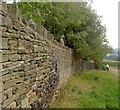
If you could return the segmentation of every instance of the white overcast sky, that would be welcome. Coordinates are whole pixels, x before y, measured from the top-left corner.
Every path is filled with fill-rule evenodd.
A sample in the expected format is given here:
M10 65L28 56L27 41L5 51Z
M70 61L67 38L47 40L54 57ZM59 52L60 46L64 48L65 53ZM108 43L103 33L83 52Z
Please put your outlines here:
M106 36L107 34L107 38L110 43L110 45L114 48L118 48L118 1L120 1L120 0L93 0L93 4L92 5L93 9L96 9L98 15L102 15L103 16L102 23L106 25L107 31Z

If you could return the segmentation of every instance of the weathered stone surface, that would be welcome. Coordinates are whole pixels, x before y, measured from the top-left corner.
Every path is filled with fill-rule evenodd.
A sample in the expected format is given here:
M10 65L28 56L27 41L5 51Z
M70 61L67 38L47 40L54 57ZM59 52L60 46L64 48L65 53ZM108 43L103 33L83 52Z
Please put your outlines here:
M20 71L22 72L18 71L20 72L14 72L12 75L17 79L23 77L24 77L25 73L26 72Z
M16 108L16 102L14 100L11 104L6 107L6 108L10 108L8 109L12 108Z
M9 56L7 55L3 55L2 53L2 60L0 61L5 62L7 62L9 60Z
M29 25L35 32L36 30L36 24L31 20L29 20L30 24Z
M34 92L31 90L27 93L28 101L31 102L36 98L36 92Z
M47 38L47 34L48 32L43 26L43 36Z
M73 61L72 50L64 46L63 46L53 39L54 37L53 35L49 35L47 31L44 27L24 19L21 20L21 16L17 13L19 13L15 7L15 5L10 5L8 6L10 10L6 13L5 10L2 13L0 10L0 17L2 17L3 23L0 27L1 27L0 30L2 30L2 36L0 36L0 79L0 83L2 86L2 90L1 88L0 92L2 95L2 102L1 106L7 108L24 108L29 107L33 109L40 109L37 107L47 107L51 101L55 93L67 79L72 73L76 68L75 65L81 65L81 62L77 61L77 63ZM74 66L74 70L73 69Z
M15 40L9 40L9 49L14 50L16 50L18 47L17 41Z
M28 97L27 97L23 99L21 103L21 107L24 108L28 105Z
M7 27L1 27L0 31L2 32L6 32L7 31Z
M22 53L26 52L24 53L31 53L33 50L33 46L31 42L29 41L23 40L19 40L19 45L18 49L21 50L25 51Z
M10 16L14 17L15 18L19 17L18 16L18 13L16 4L14 3L12 4L8 4L7 6L7 10Z
M1 95L0 99L1 97L1 102L5 101L8 97L6 96L8 95L3 93L5 92L0 92L0 97Z
M28 71L30 69L30 65L32 64L28 63L24 65L24 71Z
M21 27L21 25L16 22L13 22L13 26L16 30L20 31L19 30Z
M34 51L35 52L39 52L39 50L38 45L33 45Z
M2 81L5 82L11 79L12 75L13 74L7 74L3 76L2 77Z
M12 51L8 50L4 49L6 50L2 50L3 55L10 55L12 53L10 52Z
M18 98L18 94L14 94L16 95L12 95L11 97L8 97L10 98L2 102L2 107L5 108L10 104L16 99L17 96Z
M11 17L6 17L2 16L2 21L2 25L8 27L12 27L13 25L13 23L11 19L9 18ZM0 15L1 16L1 13ZM1 18L1 17L0 17L0 18Z
M42 34L42 26L40 24L36 24L36 30L41 36Z
M47 36L48 39L52 41L54 40L54 38L53 34L48 33Z
M27 35L23 37L26 39L24 40L27 40L31 42L32 42L33 39L29 36Z
M11 96L12 96L12 87L8 88L7 90L5 90L3 94L5 95L7 99Z
M1 49L8 49L8 39L6 38L2 38L1 44L2 42Z
M3 11L7 12L7 7L5 3L1 2L1 6L0 10Z
M9 68L4 68L6 69L0 69L0 73L3 75L5 75L9 73Z
M21 60L21 56L18 54L11 54L13 55L9 55L9 60L14 62L20 60Z
M12 63L10 62L3 62L5 63L1 63L3 70L5 68L9 68L10 67Z
M3 67L2 63L0 63L0 69L4 68Z
M2 55L3 55L0 51L0 62L2 62Z
M16 79L11 79L13 80L10 80L6 82L3 84L3 88L4 90L9 88L13 86L16 82Z

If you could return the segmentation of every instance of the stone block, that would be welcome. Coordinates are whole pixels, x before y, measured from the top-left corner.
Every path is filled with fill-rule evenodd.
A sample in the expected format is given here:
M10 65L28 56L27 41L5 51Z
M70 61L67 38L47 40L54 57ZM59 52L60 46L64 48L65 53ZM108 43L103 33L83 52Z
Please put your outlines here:
M17 22L14 21L13 24L13 28L14 26L15 30L20 30L21 29L21 25Z
M13 74L7 74L3 76L2 77L2 81L5 82L11 79L12 75Z
M21 47L18 47L18 49L17 53L20 54L26 54L25 48Z
M27 81L23 81L23 84L28 85L30 82L30 80L25 80Z
M36 24L31 20L29 20L29 24L30 22L29 26L35 31L36 31Z
M39 50L38 45L33 45L34 51L35 52L39 52Z
M12 21L8 16L6 17L2 16L2 25L8 27L12 27L13 26L13 22ZM0 16L1 16L1 15L0 14Z
M33 39L28 35L27 35L23 37L25 38L24 39L28 41L32 42Z
M11 95L12 97L12 87L9 88L2 93L7 96L8 99Z
M11 51L9 50L2 50L3 55L10 55L11 53Z
M9 49L12 50L16 50L18 47L17 41L13 40L9 40Z
M3 13L3 11L7 12L7 7L5 3L3 2L1 2L1 4L0 11L1 9Z
M54 40L54 38L53 34L49 33L48 32L47 37L48 39L52 41Z
M16 108L16 102L14 100L11 104L6 107L6 108L10 108L8 109L12 108Z
M30 69L30 65L32 64L28 63L24 65L24 71L28 71Z
M2 55L2 62L7 62L9 60L9 56L7 55Z
M25 108L28 104L28 97L27 97L23 99L21 103L21 108Z
M12 88L12 94L14 94L18 93L18 85L16 83Z
M0 65L0 71L3 67L2 63L1 62Z
M2 41L0 37L0 53L2 53Z
M1 69L0 72L2 75L5 75L9 73L9 68L4 68L6 69Z
M3 62L5 63L1 63L3 70L5 68L9 68L11 66L12 62Z
M2 102L2 107L5 108L13 102L18 96L18 94L15 94L11 96L6 100Z
M36 30L41 36L42 34L42 26L40 24L36 24Z
M13 55L9 55L9 60L13 62L16 61L21 60L21 55L17 54L11 54Z
M27 53L31 53L33 50L33 46L31 42L29 41L23 40L19 40L19 45L18 49L23 51L20 52Z
M7 94L4 94L4 92L1 92L0 94L1 98L0 96L2 102L6 100L8 98Z
M12 16L14 18L18 19L18 9L16 3L12 3L14 4L7 4L7 10L10 16Z
M47 38L47 33L48 33L47 29L43 27L43 36Z
M42 81L43 76L39 75L41 76L37 76L36 78L36 81Z
M30 27L26 27L26 30L28 34L32 34L33 39L34 37L34 29L33 31Z
M14 32L8 34L10 35L6 37L8 37L8 39L13 40L13 39L17 41L17 39L18 39L23 36L19 34L21 33L19 32L15 32L17 31L13 29L12 31Z
M13 54L17 54L17 49L13 50L11 50L12 55Z
M38 48L39 52L44 52L44 47L40 46Z
M26 88L27 86L22 83L18 84L17 85L17 89L19 90L16 92L20 95L27 93L26 92Z
M13 75L16 79L19 79L20 77L24 77L25 74L24 71L19 72L21 71L17 72L14 72Z
M16 84L16 79L12 79L12 80L7 81L3 84L3 88L4 90L9 88Z
M8 39L7 38L3 38L2 36L2 42L1 40L2 46L1 44L0 49L8 49Z
M24 77L18 77L16 81L16 83L22 83L24 81Z
M33 93L30 93L28 97L28 101L31 102L36 98L36 92L31 92Z
M22 20L23 24L27 26L28 28L29 24L26 19L23 18Z
M1 27L0 31L2 32L2 33L7 31L7 27Z
M0 52L0 62L2 62L2 57L3 53Z

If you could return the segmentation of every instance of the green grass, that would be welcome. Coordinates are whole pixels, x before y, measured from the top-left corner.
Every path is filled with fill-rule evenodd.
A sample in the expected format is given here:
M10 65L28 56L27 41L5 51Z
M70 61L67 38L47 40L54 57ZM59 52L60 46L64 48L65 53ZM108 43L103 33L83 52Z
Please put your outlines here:
M90 71L84 71L80 73L77 73L72 76L68 79L68 82L64 85L63 86L60 91L58 95L58 96L55 101L51 103L50 108L118 108L118 80L117 76L112 73L107 71L102 71L92 70Z

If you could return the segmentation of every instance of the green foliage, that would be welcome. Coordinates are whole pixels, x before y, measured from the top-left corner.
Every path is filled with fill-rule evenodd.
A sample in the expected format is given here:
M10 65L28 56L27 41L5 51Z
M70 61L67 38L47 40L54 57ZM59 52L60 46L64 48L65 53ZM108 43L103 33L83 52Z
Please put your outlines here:
M85 109L92 108L97 108L96 110L99 108L105 108L105 109L109 108L113 108L118 109L119 105L118 104L118 77L112 73L107 71L99 71L94 70L90 71L84 71L79 73L79 72L75 74L69 78L68 82L64 85L60 91L56 100L52 103L50 107L53 108L87 108Z
M111 52L111 48L108 44L108 42L105 35L106 29L101 23L101 16L98 16L96 13L87 2L81 2L77 3L69 2L31 2L25 3L19 2L18 5L24 15L25 16L30 19L31 19L36 22L41 24L51 33L55 36L55 40L59 41L62 35L66 36L65 37L64 39L65 41L65 45L73 49L76 54L76 55L85 60L93 60L97 63L101 61L110 50Z

